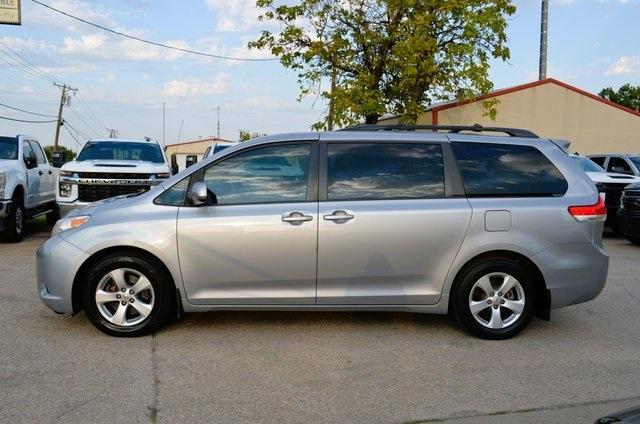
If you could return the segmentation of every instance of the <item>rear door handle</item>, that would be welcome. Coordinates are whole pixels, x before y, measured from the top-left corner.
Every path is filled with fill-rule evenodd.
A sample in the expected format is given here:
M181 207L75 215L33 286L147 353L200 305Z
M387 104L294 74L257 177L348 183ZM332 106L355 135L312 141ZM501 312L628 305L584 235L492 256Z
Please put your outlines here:
M332 213L333 214L324 215L323 218L325 220L332 221L345 222L354 218L354 215L352 214L348 211L341 210L337 210Z
M314 218L310 215L305 215L304 213L297 211L287 212L282 215L282 221L293 224L300 224L307 221L310 221Z
M51 169L50 171L49 169L48 174L51 175L52 173Z

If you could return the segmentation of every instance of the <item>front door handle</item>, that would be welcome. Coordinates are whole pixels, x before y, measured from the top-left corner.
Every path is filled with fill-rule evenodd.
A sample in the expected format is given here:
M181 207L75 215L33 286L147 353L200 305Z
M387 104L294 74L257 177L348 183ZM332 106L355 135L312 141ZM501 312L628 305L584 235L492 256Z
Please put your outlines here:
M39 175L42 176L43 175L43 171L38 171Z
M51 169L50 171L49 169L48 174L51 175L52 173Z
M282 215L282 221L296 225L296 224L300 224L307 221L310 221L314 218L310 215L305 215L304 213L297 211L289 212Z
M338 223L345 222L354 218L354 215L347 211L341 210L336 210L331 214L325 215L323 216L324 220L333 221L337 221Z

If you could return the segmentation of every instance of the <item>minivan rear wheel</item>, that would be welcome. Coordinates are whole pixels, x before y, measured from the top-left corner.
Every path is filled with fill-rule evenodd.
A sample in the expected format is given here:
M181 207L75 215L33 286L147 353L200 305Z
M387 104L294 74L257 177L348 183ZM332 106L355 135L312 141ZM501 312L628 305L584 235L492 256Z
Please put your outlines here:
M536 298L535 282L530 272L516 261L506 258L492 258L476 263L464 270L457 280L453 295L453 314L461 326L478 337L486 339L506 339L514 336L521 332L529 323L533 317Z
M115 255L101 259L90 269L82 293L83 307L88 318L97 328L109 335L129 337L146 335L158 329L168 322L174 309L174 300L172 284L168 277L162 272L162 267L154 261L142 255L133 254Z

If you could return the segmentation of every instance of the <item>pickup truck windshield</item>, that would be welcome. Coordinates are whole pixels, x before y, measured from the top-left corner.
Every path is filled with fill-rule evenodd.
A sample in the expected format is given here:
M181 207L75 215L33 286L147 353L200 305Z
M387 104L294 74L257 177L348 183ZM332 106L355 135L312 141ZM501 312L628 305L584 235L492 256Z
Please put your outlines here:
M13 137L0 137L0 159L12 160L16 160L18 157L18 142L17 138Z
M88 142L84 147L78 156L77 161L94 160L135 160L159 163L164 163L164 159L160 148L157 144L153 143L117 142Z

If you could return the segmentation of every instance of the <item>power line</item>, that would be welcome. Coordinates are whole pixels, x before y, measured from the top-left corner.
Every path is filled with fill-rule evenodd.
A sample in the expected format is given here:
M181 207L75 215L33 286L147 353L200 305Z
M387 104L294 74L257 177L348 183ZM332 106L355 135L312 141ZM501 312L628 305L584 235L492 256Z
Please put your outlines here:
M108 128L104 123L99 120L91 108L90 108L88 103L84 100L84 96L79 92L78 91L77 96L77 97L84 109L88 112L88 116L96 123L97 123L99 127L103 128L108 129Z
M18 122L29 123L39 123L37 124L44 123L50 123L58 121L56 119L50 120L37 121L29 120L25 120L13 118L2 116L0 116L0 120L1 119Z
M100 136L100 132L95 129L95 128L91 126L85 121L83 117L78 114L75 110L68 106L68 110L72 112L83 124L86 128L95 134L99 136Z
M31 0L31 1L44 7L78 21L94 27L120 36L156 46L201 56L228 60L252 62L258 62L275 61L279 59L275 58L241 58L228 56L216 55L189 49L182 48L148 40L111 29L68 13L36 0Z
M75 127L66 119L64 119L61 126L63 126L61 127L67 126L74 130L77 134L84 137L88 139L92 139L92 137L88 134L84 132L79 130Z
M52 82L59 82L61 81L50 73L35 65L6 44L0 40L0 45L4 46L8 50L15 56L28 65L32 69L46 78L50 78Z
M4 58L0 57L0 61L2 61L15 68L31 75L41 79L45 80L50 83L52 81L45 77L35 72L29 68L25 66L18 63L11 62L7 60ZM15 58L8 56L9 57L13 59L15 62Z
M74 140L78 145L81 149L83 146L83 145L69 129L64 126L63 127L69 134Z
M0 107L1 106L18 111L29 114L38 116L55 118L55 116L54 115L50 115L38 113L26 110L11 106L6 104L0 103Z

